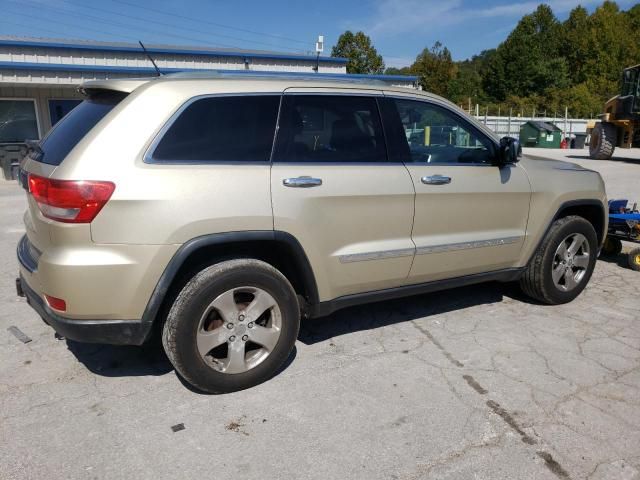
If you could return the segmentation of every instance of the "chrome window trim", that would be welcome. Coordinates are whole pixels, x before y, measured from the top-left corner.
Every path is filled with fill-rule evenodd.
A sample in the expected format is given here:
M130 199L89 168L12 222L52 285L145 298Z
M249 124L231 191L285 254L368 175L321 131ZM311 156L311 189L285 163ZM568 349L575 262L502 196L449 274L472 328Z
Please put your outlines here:
M161 140L174 123L187 108L194 103L200 100L209 98L228 97L269 96L277 96L282 97L282 92L251 92L247 93L239 92L234 92L230 93L205 94L192 97L183 103L169 118L155 135L143 155L143 163L154 165L259 165L269 165L271 160L259 161L231 161L209 160L158 160L153 158L153 154ZM275 125L271 151L269 157L271 157L273 150L273 146L278 128L281 100L278 106L277 115Z

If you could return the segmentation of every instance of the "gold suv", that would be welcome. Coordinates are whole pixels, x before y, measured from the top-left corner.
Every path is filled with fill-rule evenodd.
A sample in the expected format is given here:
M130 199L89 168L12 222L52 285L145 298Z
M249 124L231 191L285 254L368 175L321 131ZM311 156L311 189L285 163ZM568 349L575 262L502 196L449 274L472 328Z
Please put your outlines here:
M199 390L224 393L256 385L273 375L288 357L295 343L301 316L324 316L342 307L486 281L519 281L525 293L541 303L556 304L572 301L588 283L606 230L606 196L600 175L570 163L520 158L517 144L510 138L500 139L450 102L430 94L373 82L277 76L173 74L155 79L92 81L81 86L87 99L68 115L28 154L21 166L20 181L27 194L26 231L17 248L21 267L17 290L59 334L77 341L142 345L157 327L168 357L182 377Z

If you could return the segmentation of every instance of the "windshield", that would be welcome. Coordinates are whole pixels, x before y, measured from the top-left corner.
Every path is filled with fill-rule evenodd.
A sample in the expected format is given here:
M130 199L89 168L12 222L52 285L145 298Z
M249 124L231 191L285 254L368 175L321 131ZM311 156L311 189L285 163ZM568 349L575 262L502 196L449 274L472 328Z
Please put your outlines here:
M37 161L51 165L60 165L64 159L70 152L102 118L106 116L127 94L108 92L96 95L84 101L72 110L60 121L56 125L42 141L38 148L34 148L31 158Z

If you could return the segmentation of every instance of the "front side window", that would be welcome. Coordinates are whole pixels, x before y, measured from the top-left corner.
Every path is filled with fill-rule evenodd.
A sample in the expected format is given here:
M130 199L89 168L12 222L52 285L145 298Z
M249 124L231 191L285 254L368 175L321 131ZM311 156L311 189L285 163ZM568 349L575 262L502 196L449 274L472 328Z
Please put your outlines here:
M400 99L395 99L394 102L403 127L405 140L409 149L409 161L414 163L437 164L441 163L464 164L492 164L494 148L491 141L479 133L466 122L456 115L444 108L424 102Z
M387 158L383 132L376 99L372 97L339 95L286 95L283 100L279 124L278 137L273 161L284 162L385 162Z
M225 96L201 98L188 105L170 126L158 144L152 156L153 160L159 162L167 161L172 162L188 161L197 162L269 162L277 119L280 95L250 95L248 96Z
M31 100L0 99L0 143L20 143L26 140L35 140L39 139L38 128L35 107L35 102Z

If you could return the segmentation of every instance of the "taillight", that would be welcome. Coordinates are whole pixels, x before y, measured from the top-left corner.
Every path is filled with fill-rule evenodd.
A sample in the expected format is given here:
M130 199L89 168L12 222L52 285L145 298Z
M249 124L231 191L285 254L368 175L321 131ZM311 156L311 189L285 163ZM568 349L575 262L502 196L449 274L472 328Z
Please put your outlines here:
M34 197L43 216L53 220L69 223L88 223L92 221L108 201L116 187L112 182L96 181L56 180L29 174L28 179L29 191Z

